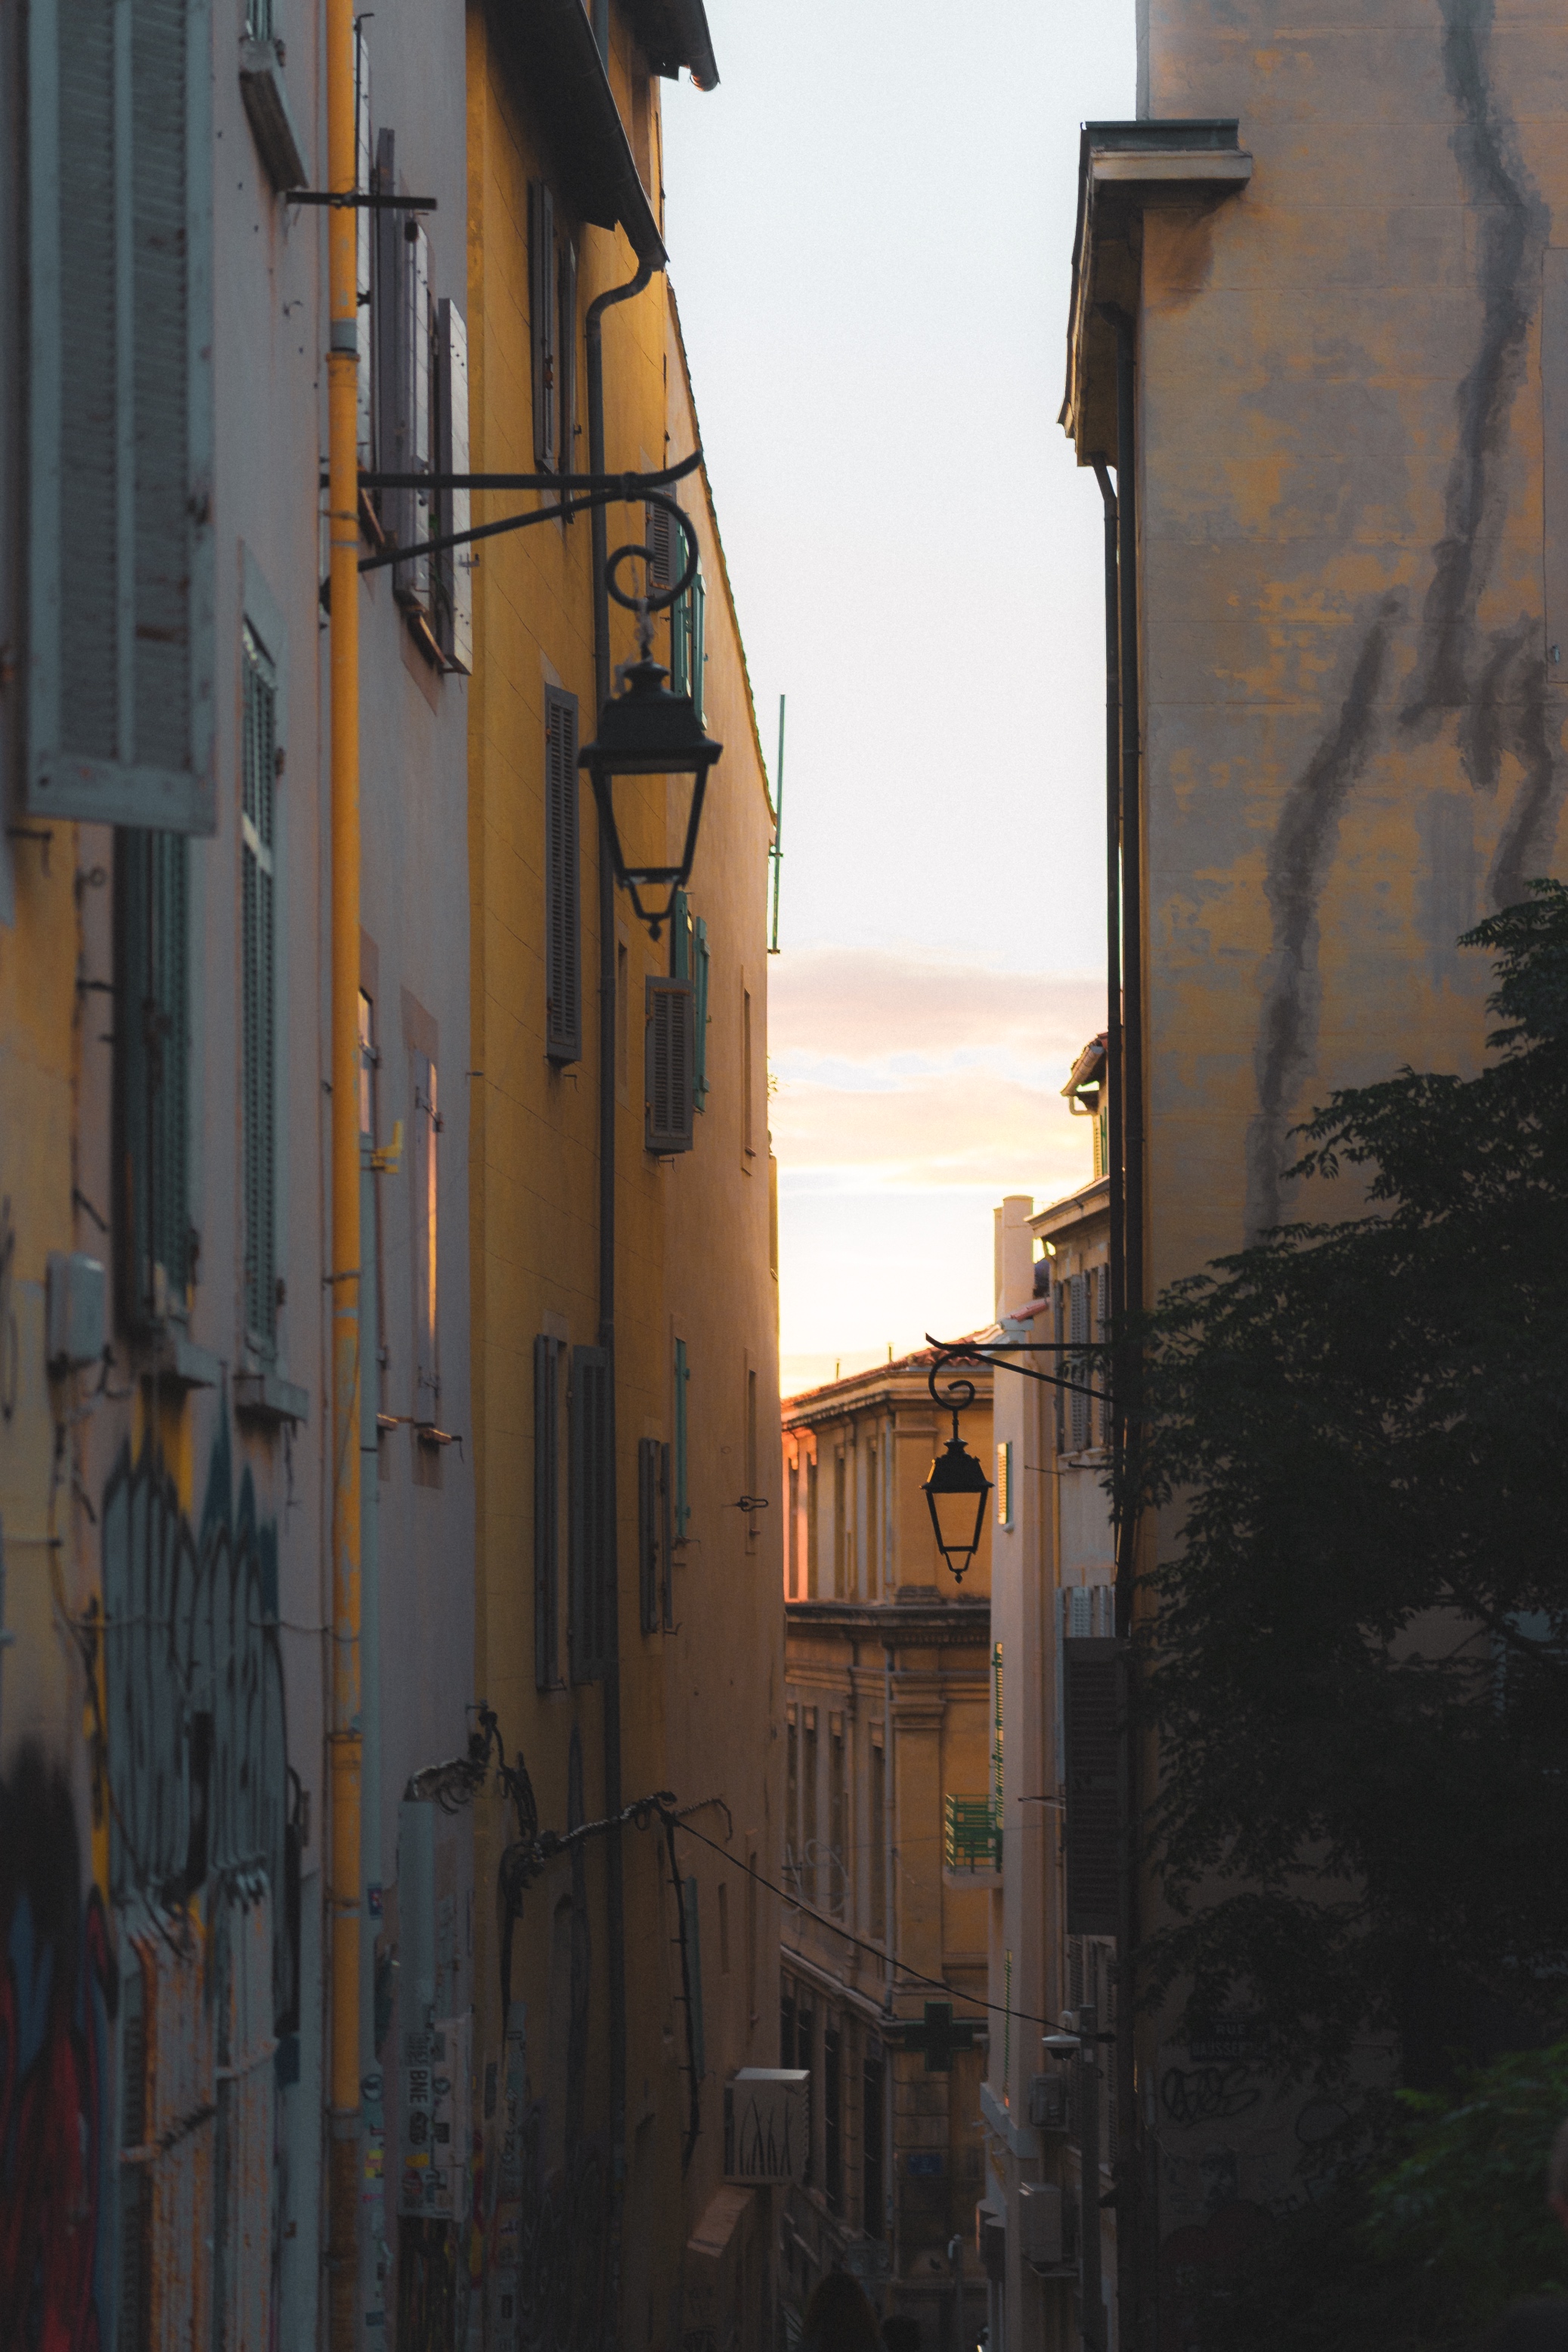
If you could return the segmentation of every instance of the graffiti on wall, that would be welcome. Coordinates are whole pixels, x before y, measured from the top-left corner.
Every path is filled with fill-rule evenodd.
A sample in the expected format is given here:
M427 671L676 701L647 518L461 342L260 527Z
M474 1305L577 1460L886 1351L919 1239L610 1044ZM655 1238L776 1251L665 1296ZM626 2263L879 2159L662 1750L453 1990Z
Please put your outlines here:
M86 1892L75 1805L62 1773L31 1742L19 1748L0 1794L0 2342L21 2352L110 2352L113 2343L110 2264L112 2158L110 2122L110 2035L118 1989L104 1910L96 1888Z

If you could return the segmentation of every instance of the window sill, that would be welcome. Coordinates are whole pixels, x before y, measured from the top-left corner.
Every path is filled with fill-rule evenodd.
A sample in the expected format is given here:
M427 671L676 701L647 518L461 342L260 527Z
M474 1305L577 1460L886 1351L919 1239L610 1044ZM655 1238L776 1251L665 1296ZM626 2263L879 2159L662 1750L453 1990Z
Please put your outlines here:
M288 101L277 43L247 40L241 42L239 76L242 99L258 152L276 190L281 194L308 185L309 175Z
M240 1420L274 1427L285 1423L302 1425L308 1422L309 1392L304 1387L290 1383L273 1371L265 1370L237 1373L234 1383L236 1414Z
M148 1339L137 1368L143 1376L151 1378L162 1387L187 1391L194 1388L216 1388L220 1384L223 1368L220 1359L210 1351L196 1345L174 1327L168 1327Z

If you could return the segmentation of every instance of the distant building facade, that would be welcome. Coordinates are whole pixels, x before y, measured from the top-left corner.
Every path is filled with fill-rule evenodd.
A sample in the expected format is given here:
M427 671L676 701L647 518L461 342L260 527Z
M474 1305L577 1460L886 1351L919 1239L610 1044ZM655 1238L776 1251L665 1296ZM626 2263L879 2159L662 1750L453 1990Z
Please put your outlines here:
M976 2121L984 2055L987 1918L996 1878L994 1828L996 1675L990 1641L991 1526L960 1588L936 1549L922 1484L951 1425L931 1400L925 1351L787 1400L783 1411L785 1541L784 1793L782 1867L797 1906L784 1912L778 2063L810 2070L811 2147L808 2175L785 2199L783 2289L798 2315L818 2276L838 2265L856 2271L883 2311L914 2317L926 2352L971 2341L986 2308L973 2221L984 2173ZM901 2044L900 2023L924 2025L926 2002L944 2002L980 2030L942 2066ZM982 1369L962 1434L982 1463L991 1463L991 1376Z

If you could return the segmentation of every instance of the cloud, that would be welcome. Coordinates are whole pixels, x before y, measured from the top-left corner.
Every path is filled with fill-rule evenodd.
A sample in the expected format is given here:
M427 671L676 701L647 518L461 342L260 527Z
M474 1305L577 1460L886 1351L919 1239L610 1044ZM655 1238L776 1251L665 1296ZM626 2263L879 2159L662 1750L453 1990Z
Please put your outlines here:
M992 1209L1007 1192L1028 1192L1042 1205L1083 1182L1091 1163L1089 1122L1071 1117L1059 1090L1083 1043L1103 1025L1103 984L1083 976L1010 973L972 961L874 949L819 948L782 956L770 972L770 1060L778 1082L769 1118L780 1166L782 1320L789 1388L830 1376L835 1359L848 1369L918 1344L928 1328L945 1334L974 1328L991 1314Z

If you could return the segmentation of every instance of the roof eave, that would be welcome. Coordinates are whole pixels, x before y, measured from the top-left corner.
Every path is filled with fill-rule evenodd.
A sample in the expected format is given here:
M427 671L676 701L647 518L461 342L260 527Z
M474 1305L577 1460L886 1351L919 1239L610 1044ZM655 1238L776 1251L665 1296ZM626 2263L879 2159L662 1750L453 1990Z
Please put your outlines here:
M492 0L493 18L504 44L516 59L527 93L537 101L541 121L551 140L563 198L586 221L604 228L622 227L639 261L662 271L667 254L648 195L641 180L589 18L580 0Z

